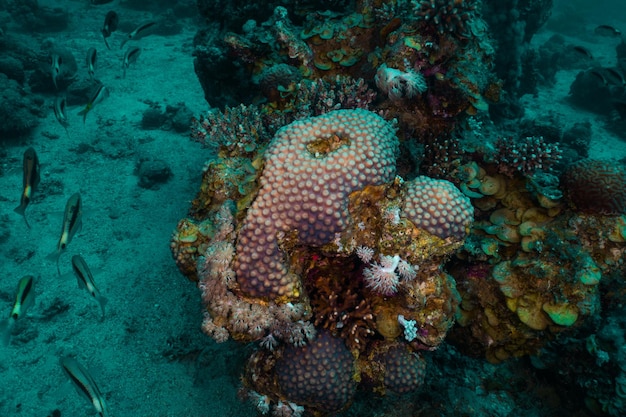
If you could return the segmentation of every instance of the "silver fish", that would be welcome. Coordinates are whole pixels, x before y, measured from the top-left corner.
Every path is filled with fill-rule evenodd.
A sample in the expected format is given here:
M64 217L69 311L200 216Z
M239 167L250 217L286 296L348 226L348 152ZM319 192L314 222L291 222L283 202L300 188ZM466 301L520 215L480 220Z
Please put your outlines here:
M109 91L104 85L100 84L98 88L92 97L83 110L82 110L77 114L83 116L83 121L85 124L86 117L88 113L92 110L95 105L101 102L109 96Z
M33 194L37 187L40 181L40 172L39 161L35 151L31 146L24 152L23 159L23 189L20 200L20 205L15 208L14 212L22 215L29 229L30 227L25 215L25 211L31 200L32 200Z
M141 52L141 48L136 47L132 47L127 50L124 56L123 61L123 78L125 78L126 72L126 71L130 65L135 63Z
M594 33L599 36L610 37L617 37L621 36L621 31L609 25L599 25L594 29Z
M93 80L94 79L95 71L97 63L97 52L95 48L91 47L88 51L86 57L86 64L88 72L89 76L90 74L90 79Z
M591 52L586 48L581 46L573 46L573 48L572 49L577 53L589 60L593 60L593 56Z
M107 50L111 48L108 43L107 38L111 36L112 33L116 31L119 23L119 17L115 11L109 11L106 16L104 22L103 27L101 30Z
M121 44L119 49L122 49L126 43L130 40L137 40L142 38L152 33L150 29L156 25L156 22L150 21L139 26L130 33L127 36Z
M96 286L93 275L84 259L79 255L74 255L72 258L72 269L77 277L79 288L84 288L100 305L102 313L102 319L104 319L105 313L105 307L108 301L100 292Z
M86 397L96 410L100 417L109 417L108 408L104 396L93 378L86 368L73 358L67 357L62 357L60 360L60 364L66 374L75 386L78 392L82 395Z
M52 56L51 54L51 75L53 83L55 87L55 89L58 89L57 80L57 79L61 73L61 69L63 62L62 58L61 56L57 54L53 54Z
M69 122L67 117L66 108L66 98L63 94L63 96L57 96L54 103L54 113L57 120L64 128L69 138L68 126Z
M31 275L26 275L19 281L14 305L8 318L0 322L0 334L4 345L10 344L11 332L16 321L25 315L29 307L33 305L35 296L34 287L34 277Z
M605 68L605 77L609 83L610 83L617 86L623 86L626 82L623 74L619 69L613 68Z
M597 79L602 85L606 86L608 82L607 81L603 73L600 69L592 69L594 70L590 70L588 73Z
M66 204L61 234L55 251L48 255L47 259L56 261L57 265L57 270L60 276L59 262L58 262L60 255L66 250L67 246L71 241L73 237L82 227L82 201L79 193L74 193L68 200Z

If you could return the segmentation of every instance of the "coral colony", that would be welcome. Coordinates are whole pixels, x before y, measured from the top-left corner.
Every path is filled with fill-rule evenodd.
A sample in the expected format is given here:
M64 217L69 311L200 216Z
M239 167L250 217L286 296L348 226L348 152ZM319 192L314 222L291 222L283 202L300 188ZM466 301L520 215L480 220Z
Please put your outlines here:
M569 334L600 313L601 283L609 283L622 273L626 234L626 176L621 168L586 159L569 166L558 183L564 164L558 145L543 138L540 129L513 142L480 131L489 122L487 109L500 101L503 84L494 73L494 47L481 15L481 1L458 0L375 2L360 0L351 8L306 15L278 6L266 23L246 23L244 33L226 32L220 46L237 64L238 77L248 76L255 103L226 106L194 121L191 138L216 151L218 156L206 164L199 193L193 201L188 217L181 220L170 244L179 269L200 288L205 309L202 330L217 341L257 342L243 373L243 391L261 413L278 416L327 415L349 408L357 390L402 394L417 390L427 376L425 358L447 338L465 352L495 363L548 349L559 334ZM589 400L610 415L620 415L620 403L608 384L588 391ZM214 62L199 52L195 70L214 94L220 86L210 85ZM626 387L626 365L611 378ZM616 356L604 355L604 361L617 361Z

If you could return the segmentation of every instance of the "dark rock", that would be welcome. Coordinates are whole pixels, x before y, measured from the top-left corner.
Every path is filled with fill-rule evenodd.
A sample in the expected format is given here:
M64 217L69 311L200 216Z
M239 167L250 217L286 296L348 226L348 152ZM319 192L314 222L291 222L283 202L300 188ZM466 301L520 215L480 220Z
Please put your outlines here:
M587 158L592 137L592 131L590 122L586 122L580 122L575 124L563 133L562 143L575 151L579 156L579 158Z
M37 69L33 72L29 78L28 83L33 92L39 92L54 93L64 90L77 79L77 73L78 67L75 58L70 50L64 47L56 45L50 39L42 44L42 51L39 57L39 64ZM55 89L51 74L51 57L55 54L59 55L62 61L60 68L60 72L56 80L57 86Z
M624 88L620 88L606 84L597 73L598 69L591 69L593 70L582 71L578 74L570 87L570 93L569 98L572 103L587 110L602 114L608 114L615 108L614 103L623 100L626 96Z
M0 136L3 138L14 137L23 135L39 124L39 118L43 116L43 99L28 93L14 80L9 79L5 74L0 74Z
M152 130L161 128L167 121L167 117L166 113L162 112L158 106L151 106L143 112L141 124L142 129L147 130Z
M0 72L4 74L9 78L15 80L22 85L25 79L25 75L23 63L19 60L13 57L9 56L0 57Z
M166 112L170 117L171 126L176 132L181 133L186 133L189 131L193 114L190 109L186 107L184 103L180 103L176 106L166 106Z
M50 8L52 7L40 7L36 15L42 26L37 30L44 32L59 32L67 29L69 22L69 14L66 9L58 7Z
M159 185L167 182L172 176L172 172L168 165L165 161L156 159L148 159L144 160L140 160L135 169L135 173L138 177L138 185L143 188L152 189L158 189Z
M69 22L69 14L66 9L58 7L39 6L37 0L8 0L6 6L6 8L16 22L22 26L22 29L30 32L34 31L41 32L58 32L67 29Z

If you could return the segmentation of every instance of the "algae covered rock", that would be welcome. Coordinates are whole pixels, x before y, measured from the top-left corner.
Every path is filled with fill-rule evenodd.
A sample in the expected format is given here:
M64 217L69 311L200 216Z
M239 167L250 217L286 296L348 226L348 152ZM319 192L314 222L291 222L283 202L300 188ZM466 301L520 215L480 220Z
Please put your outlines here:
M44 105L43 100L30 94L25 90L14 80L9 79L6 75L0 73L0 134L3 138L20 136L26 133L39 124L39 118L43 116L42 111Z

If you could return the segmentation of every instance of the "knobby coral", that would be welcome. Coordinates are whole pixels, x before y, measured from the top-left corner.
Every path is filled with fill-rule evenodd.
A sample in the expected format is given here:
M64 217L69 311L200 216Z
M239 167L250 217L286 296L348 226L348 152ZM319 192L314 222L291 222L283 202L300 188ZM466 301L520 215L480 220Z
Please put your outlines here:
M336 233L340 232L348 225L347 197L349 193L371 184L382 184L393 179L398 142L391 125L375 114L362 110L338 110L315 118L300 120L281 129L267 149L265 167L258 196L248 211L237 240L237 257L234 266L240 288L247 296L271 298L278 297L293 298L301 295L298 279L284 262L280 239L292 230L296 230L298 241L307 245L320 246L330 242Z

